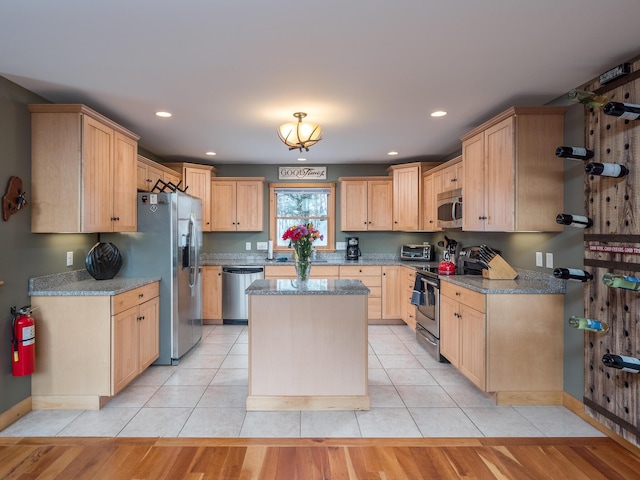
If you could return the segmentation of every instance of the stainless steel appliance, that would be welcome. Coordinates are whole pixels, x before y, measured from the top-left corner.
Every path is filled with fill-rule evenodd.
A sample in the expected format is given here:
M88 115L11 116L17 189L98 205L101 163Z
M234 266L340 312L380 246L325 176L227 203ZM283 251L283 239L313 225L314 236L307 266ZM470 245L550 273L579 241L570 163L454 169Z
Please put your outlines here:
M440 354L440 282L437 272L438 265L425 265L422 270L416 273L416 281L412 298L412 303L416 305L416 339L437 361L445 363L449 361Z
M406 244L401 246L400 253L400 259L404 261L421 261L426 262L435 260L435 250L433 246L428 244Z
M361 252L359 246L359 237L346 237L346 260L358 260L361 255Z
M117 245L122 254L123 262L119 275L123 277L160 277L160 355L155 364L173 365L202 338L202 314L201 281L202 209L201 200L181 192L169 193L138 193L138 232L104 235Z
M437 195L437 214L438 226L442 228L449 229L462 228L462 220L463 216L462 207L462 189L456 189L444 192Z
M230 324L248 324L248 297L244 290L255 280L264 278L264 268L256 266L227 266L222 268L222 311L223 323Z

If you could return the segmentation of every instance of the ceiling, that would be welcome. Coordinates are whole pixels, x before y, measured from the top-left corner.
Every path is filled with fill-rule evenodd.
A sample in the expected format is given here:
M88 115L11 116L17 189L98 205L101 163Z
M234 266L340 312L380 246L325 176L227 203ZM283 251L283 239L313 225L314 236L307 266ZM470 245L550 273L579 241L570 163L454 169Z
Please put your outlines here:
M400 163L418 160L437 160L460 149L459 136L511 105L542 105L593 79L606 70L640 54L639 0L468 0L446 1L418 0L268 0L115 0L96 2L81 0L31 0L0 3L0 75L56 103L84 103L142 136L139 146L167 160L184 159L201 163L224 164L294 164L301 155L311 164L372 163ZM292 121L296 111L307 112L307 121L322 125L325 138L307 152L289 151L276 134L277 125ZM160 109L174 113L170 119L160 119L153 114ZM448 115L435 119L428 115L435 110L446 110ZM216 151L216 157L206 157L205 151ZM386 156L392 150L399 152L397 157Z

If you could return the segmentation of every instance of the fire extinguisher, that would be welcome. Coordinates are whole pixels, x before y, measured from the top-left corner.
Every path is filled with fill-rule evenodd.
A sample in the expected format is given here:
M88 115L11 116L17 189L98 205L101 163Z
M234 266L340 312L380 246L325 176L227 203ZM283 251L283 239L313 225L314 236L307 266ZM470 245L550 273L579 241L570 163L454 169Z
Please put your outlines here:
M12 323L12 370L13 376L23 376L33 374L35 366L35 323L33 317L31 316L32 310L30 305L20 308L16 313L16 308L12 306L11 311L13 316Z

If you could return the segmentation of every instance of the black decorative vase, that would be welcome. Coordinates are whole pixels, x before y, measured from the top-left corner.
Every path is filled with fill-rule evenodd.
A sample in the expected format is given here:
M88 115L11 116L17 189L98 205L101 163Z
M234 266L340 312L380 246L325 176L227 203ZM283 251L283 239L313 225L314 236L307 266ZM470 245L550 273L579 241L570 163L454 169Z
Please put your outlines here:
M107 242L98 242L92 247L87 256L85 262L86 268L89 274L96 280L105 280L112 279L118 272L122 265L122 258L119 250L113 243Z

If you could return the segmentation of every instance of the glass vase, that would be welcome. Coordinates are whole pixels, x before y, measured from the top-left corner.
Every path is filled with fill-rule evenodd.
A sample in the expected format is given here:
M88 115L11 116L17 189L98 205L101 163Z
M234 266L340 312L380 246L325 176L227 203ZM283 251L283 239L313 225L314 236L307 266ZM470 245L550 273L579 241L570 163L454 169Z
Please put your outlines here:
M297 278L299 282L306 282L310 278L311 262L311 258L302 258L298 257L295 261L295 266Z

